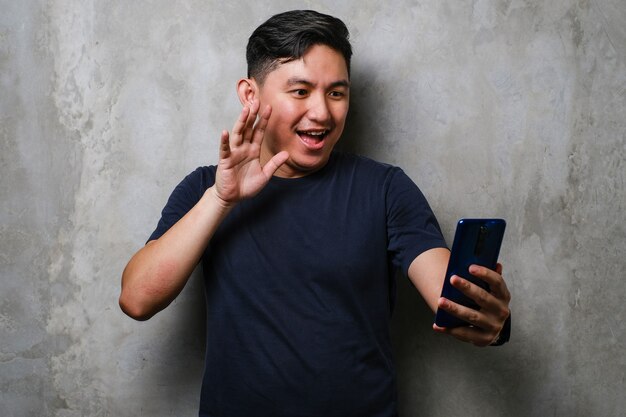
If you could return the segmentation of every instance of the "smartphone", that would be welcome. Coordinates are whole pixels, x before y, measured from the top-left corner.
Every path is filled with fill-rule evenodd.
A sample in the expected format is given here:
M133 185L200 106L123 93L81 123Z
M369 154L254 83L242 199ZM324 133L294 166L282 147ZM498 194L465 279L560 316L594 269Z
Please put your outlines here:
M501 245L503 239L506 223L504 219L489 218L487 219L462 219L458 221L449 261L442 290L441 296L462 305L478 310L481 308L472 300L451 285L450 279L453 275L457 275L468 280L484 289L490 291L487 283L469 273L469 266L475 264L495 270ZM441 327L452 327L466 326L470 324L460 319L439 308L436 313L435 324Z

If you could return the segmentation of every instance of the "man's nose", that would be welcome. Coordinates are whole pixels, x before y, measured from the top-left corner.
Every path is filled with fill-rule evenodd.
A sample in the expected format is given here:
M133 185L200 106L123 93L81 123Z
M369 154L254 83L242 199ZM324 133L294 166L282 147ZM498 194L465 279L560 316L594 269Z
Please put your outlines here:
M324 123L328 122L331 118L330 108L328 104L326 94L313 94L310 99L309 109L308 110L307 115L310 120L315 121L320 123Z

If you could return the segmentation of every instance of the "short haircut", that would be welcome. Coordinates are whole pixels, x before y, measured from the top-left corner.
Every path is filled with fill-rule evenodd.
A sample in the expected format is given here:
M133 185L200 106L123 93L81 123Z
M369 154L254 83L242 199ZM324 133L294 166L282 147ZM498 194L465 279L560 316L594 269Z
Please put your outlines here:
M340 19L311 10L294 10L275 15L259 26L252 34L249 39L246 51L246 56L248 68L248 78L253 78L262 85L267 75L281 64L300 59L313 45L325 45L341 53L345 60L348 72L350 75L350 61L352 54L352 50L349 40L349 32L346 26Z

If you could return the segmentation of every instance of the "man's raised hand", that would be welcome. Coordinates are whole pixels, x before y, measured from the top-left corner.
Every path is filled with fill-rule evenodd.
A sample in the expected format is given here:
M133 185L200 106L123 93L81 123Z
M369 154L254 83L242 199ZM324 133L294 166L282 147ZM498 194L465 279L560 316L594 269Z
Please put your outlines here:
M254 196L267 184L274 173L287 160L289 155L286 151L279 152L262 166L260 159L261 147L266 129L271 113L271 106L266 106L260 115L259 120L255 123L260 106L258 100L254 100L251 104L244 107L232 130L232 135L227 131L222 131L220 146L219 159L213 191L224 207L229 207L244 199Z

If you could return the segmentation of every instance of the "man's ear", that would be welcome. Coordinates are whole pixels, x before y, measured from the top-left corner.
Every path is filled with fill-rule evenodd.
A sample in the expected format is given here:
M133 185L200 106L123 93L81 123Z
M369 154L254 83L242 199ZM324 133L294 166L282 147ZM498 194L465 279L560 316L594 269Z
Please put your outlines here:
M244 79L240 79L237 84L237 93L240 100L242 106L250 105L257 96L258 94L258 88L257 84L255 80L250 78L246 78Z

